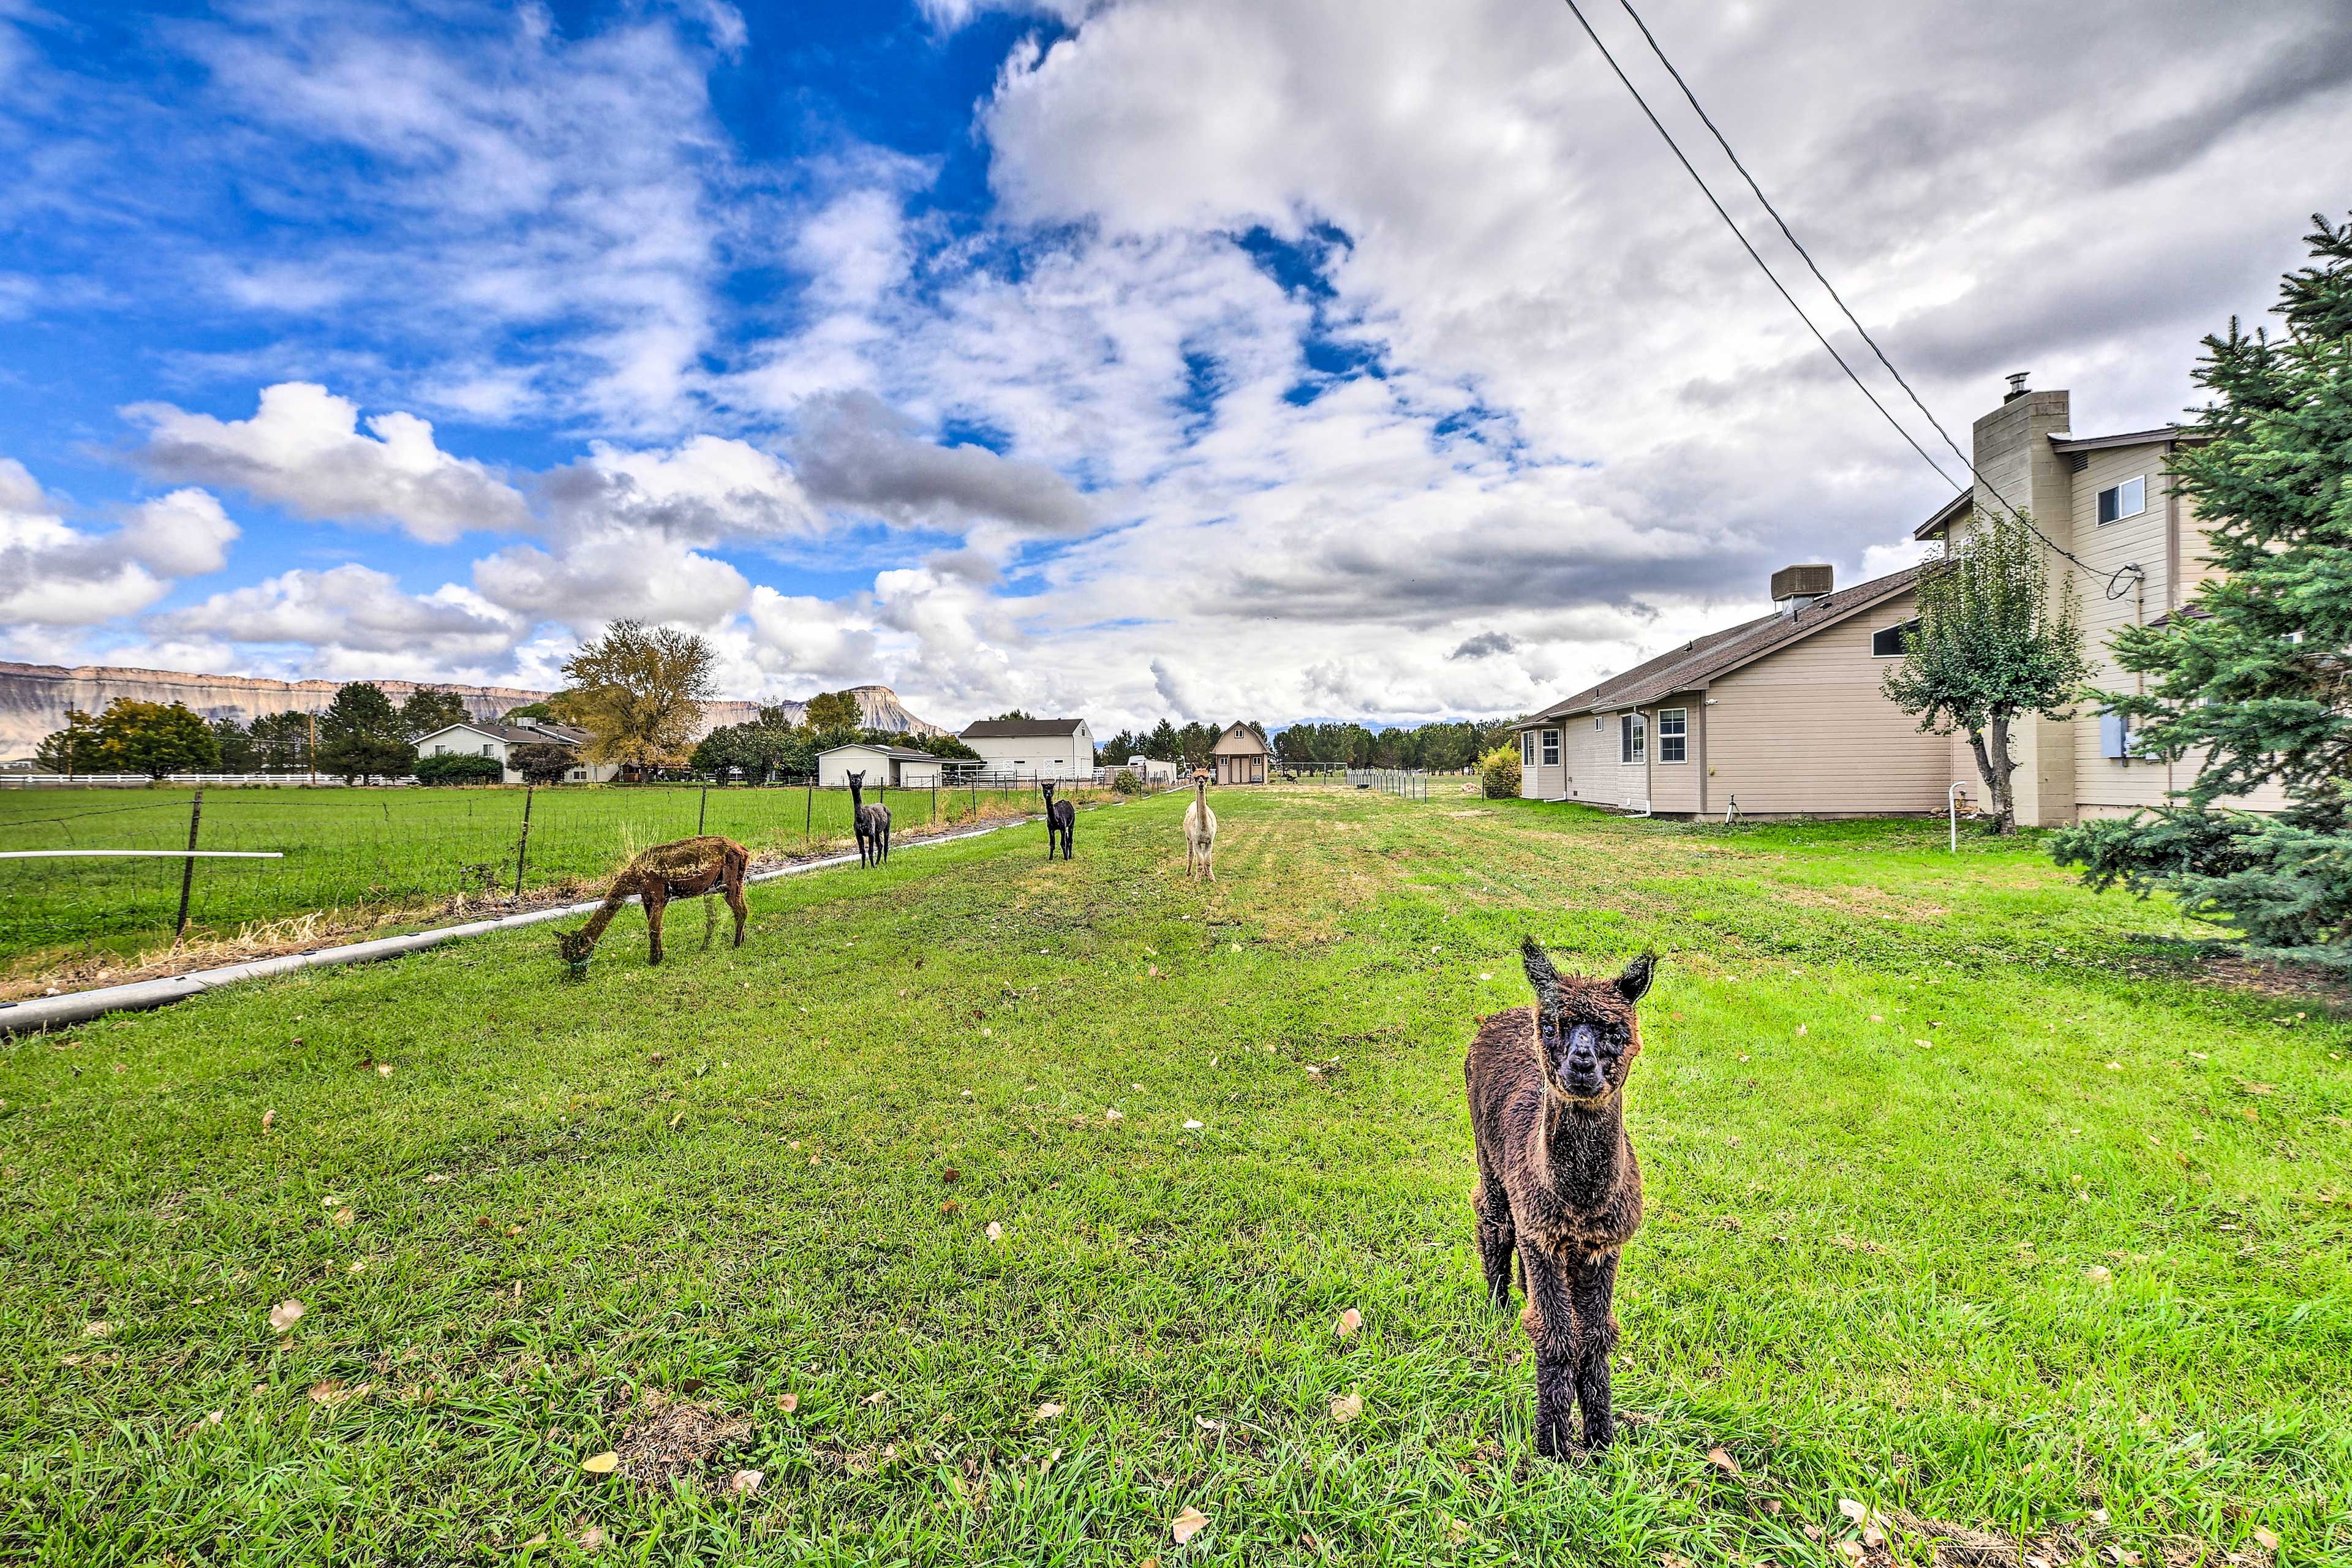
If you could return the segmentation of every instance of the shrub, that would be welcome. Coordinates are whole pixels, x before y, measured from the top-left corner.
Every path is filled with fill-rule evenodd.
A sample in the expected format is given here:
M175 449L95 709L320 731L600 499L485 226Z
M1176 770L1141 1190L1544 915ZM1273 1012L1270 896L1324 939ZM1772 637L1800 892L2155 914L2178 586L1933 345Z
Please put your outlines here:
M494 758L471 753L440 753L419 758L413 771L420 783L430 785L464 785L498 784L504 781L503 765Z
M1139 796L1143 794L1143 784L1136 772L1131 769L1120 769L1113 773L1110 786L1114 793L1129 796Z
M1484 756L1479 764L1483 796L1489 799L1517 798L1521 785L1521 764L1517 742L1515 736L1510 742L1496 748Z
M526 782L534 784L552 784L560 782L582 762L577 748L552 742L533 742L509 746L509 764L522 773Z

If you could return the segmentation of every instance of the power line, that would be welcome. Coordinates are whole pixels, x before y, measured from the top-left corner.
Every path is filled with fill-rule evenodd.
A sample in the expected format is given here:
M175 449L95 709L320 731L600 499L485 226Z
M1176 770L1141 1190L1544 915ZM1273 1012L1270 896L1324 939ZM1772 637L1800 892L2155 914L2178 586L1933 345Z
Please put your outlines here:
M1566 0L1566 4L1627 90L1756 265L1823 348L1896 433L1948 484L1953 482L1936 460L1879 400L1772 271L1723 205L1591 26L1575 0Z
M2041 531L2029 515L2009 501L1979 469L1932 413L1823 273L1739 157L1629 0L1618 0L1660 62L1776 226L1874 356L1992 500L2035 536L2046 547L2088 574L2097 571ZM1564 1L1612 69L1751 258L1864 395L1947 484L1954 482L1868 388L1780 281L1719 201L1601 38L1575 0ZM2135 563L2108 574L2107 597L2116 597L2122 577L2141 571Z

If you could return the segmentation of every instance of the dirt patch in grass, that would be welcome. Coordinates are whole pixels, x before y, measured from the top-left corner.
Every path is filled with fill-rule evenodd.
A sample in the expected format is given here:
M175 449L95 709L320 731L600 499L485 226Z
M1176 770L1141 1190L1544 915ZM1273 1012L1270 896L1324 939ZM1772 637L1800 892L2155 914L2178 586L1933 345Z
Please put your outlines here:
M644 1486L664 1489L679 1479L691 1479L724 1449L749 1436L751 1428L748 1419L726 1416L705 1405L652 1390L644 1394L639 1414L624 1431L616 1447L620 1472Z

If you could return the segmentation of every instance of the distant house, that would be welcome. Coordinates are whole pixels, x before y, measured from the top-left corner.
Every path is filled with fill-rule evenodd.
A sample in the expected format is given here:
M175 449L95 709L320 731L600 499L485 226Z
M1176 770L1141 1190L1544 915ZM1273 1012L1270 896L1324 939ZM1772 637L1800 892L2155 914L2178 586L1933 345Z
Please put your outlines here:
M984 773L1023 779L1092 778L1096 770L1094 740L1085 719L1048 719L1045 720L993 720L973 722L959 737L981 756Z
M1242 721L1230 724L1213 744L1211 757L1213 782L1222 785L1265 784L1273 753L1263 737L1254 727Z
M863 787L932 788L943 781L943 760L929 753L908 748L862 742L835 747L817 754L817 783L825 787L845 787L849 773L861 773Z
M615 764L588 763L584 750L591 737L585 731L544 721L520 719L511 723L476 720L452 725L419 738L414 744L419 757L451 754L476 755L495 759L504 769L504 783L524 783L523 775L509 762L510 747L532 743L553 743L572 748L580 760L564 776L568 782L610 782L620 771Z

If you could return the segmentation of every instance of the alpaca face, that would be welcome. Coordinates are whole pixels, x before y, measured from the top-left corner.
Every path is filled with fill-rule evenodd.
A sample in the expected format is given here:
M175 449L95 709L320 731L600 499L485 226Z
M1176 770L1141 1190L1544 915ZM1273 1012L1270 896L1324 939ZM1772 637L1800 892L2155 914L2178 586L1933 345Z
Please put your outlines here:
M595 944L584 931L572 931L559 934L559 952L572 974L585 973Z
M847 783L854 787L862 787L866 774L863 770L858 772L849 773L845 775Z
M1523 949L1523 963L1536 992L1536 1026L1545 1075L1552 1089L1573 1102L1602 1101L1622 1089L1641 1044L1635 1006L1650 986L1656 961L1648 953L1636 958L1614 979L1561 975L1531 939Z

